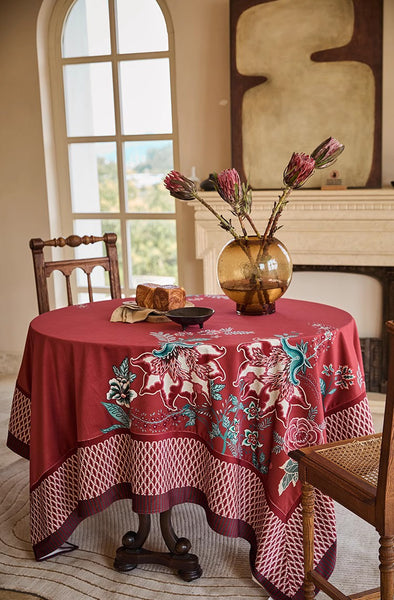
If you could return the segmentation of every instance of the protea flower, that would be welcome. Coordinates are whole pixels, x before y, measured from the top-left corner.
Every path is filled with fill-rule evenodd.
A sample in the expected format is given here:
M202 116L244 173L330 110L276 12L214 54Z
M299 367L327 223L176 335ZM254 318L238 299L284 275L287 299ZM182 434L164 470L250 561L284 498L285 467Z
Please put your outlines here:
M312 152L311 156L315 161L315 168L325 168L331 165L338 157L342 153L344 149L344 145L334 138L330 137L324 141Z
M167 189L173 197L186 201L195 199L197 191L197 189L194 182L187 178L177 171L173 170L167 174L164 180L164 184Z
M200 196L193 181L174 170L168 173L164 180L164 184L170 194L176 198L187 201L196 199L218 219L220 227L227 231L242 244L246 253L248 235L245 226L248 222L257 237L261 239L262 247L268 239L273 237L278 228L278 221L292 191L303 186L316 169L324 168L332 164L343 151L345 146L330 136L323 142L309 155L302 153L293 153L288 164L283 173L283 180L284 186L278 199L274 204L263 234L259 233L250 215L252 203L252 191L248 183L242 183L239 174L236 169L225 169L218 174L214 173L210 177L220 197L231 207L231 211L238 219L242 234L238 234L231 220L218 213L206 200Z
M252 193L249 185L241 182L239 174L235 168L222 170L219 174L214 173L210 176L216 190L223 200L227 202L231 207L233 214L238 217L243 234L246 238L248 236L243 224L245 217L249 222L257 236L261 237L249 215L251 210L252 202Z
M233 169L225 169L218 174L214 173L212 177L215 187L222 199L232 206L236 205L242 195L241 182L239 174L236 169L232 168Z
M164 179L164 185L173 197L181 200L188 201L196 199L201 203L209 210L210 210L219 221L220 226L231 233L235 239L239 239L239 236L233 227L231 221L220 215L199 195L195 183L177 171L171 170Z
M293 153L291 158L283 174L283 181L285 185L293 189L297 189L301 187L313 173L315 168L315 160L310 156L303 153Z

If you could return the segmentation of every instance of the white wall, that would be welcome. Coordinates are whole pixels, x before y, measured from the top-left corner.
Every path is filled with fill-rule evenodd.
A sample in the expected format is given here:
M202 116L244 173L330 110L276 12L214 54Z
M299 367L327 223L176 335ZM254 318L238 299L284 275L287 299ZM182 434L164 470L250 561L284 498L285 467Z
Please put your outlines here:
M36 51L36 35L35 26L41 0L13 1L0 1L0 182L0 205L1 209L0 230L1 247L0 258L0 279L2 287L0 301L0 352L14 353L22 351L28 323L37 313L32 263L28 242L32 236L48 236L49 230L41 122ZM5 371L13 357L6 355L0 365Z

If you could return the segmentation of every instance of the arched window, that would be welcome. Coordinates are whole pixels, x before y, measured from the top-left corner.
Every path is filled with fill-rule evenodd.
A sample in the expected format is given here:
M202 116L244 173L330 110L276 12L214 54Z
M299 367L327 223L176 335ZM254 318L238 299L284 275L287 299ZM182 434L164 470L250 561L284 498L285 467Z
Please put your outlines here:
M101 235L104 231L115 231L118 235L122 286L127 297L139 282L148 281L169 284L178 283L175 204L162 183L165 174L176 165L177 146L173 102L173 67L172 30L164 2L159 0L58 0L50 25L50 57L54 132L58 173L58 193L62 234L69 233ZM104 275L99 272L100 282L105 296ZM88 256L89 248L83 247L80 252Z

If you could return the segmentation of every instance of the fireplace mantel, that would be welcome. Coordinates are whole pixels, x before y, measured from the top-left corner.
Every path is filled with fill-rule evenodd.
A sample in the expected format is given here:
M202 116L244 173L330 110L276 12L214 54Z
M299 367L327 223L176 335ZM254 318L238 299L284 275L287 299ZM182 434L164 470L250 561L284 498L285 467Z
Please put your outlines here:
M293 192L280 220L282 226L277 235L287 247L295 264L357 266L394 266L394 188L378 189L320 190L297 190ZM196 258L203 260L204 293L211 294L221 293L216 278L216 265L219 252L226 242L231 239L228 233L221 229L216 218L196 200L190 203L194 210L196 245ZM273 202L280 194L279 190L253 191L253 218L262 232L271 212ZM227 205L215 192L201 192L201 194L219 213L228 214Z

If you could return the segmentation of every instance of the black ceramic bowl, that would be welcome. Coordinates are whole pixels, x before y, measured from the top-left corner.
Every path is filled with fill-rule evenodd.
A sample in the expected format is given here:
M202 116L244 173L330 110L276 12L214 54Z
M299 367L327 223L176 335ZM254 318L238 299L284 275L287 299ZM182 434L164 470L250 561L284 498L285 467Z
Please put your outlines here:
M175 322L181 325L183 329L188 326L193 325L197 325L201 328L203 327L203 323L208 319L214 314L214 310L210 308L198 307L191 306L193 307L187 307L171 310L166 313L166 316Z

